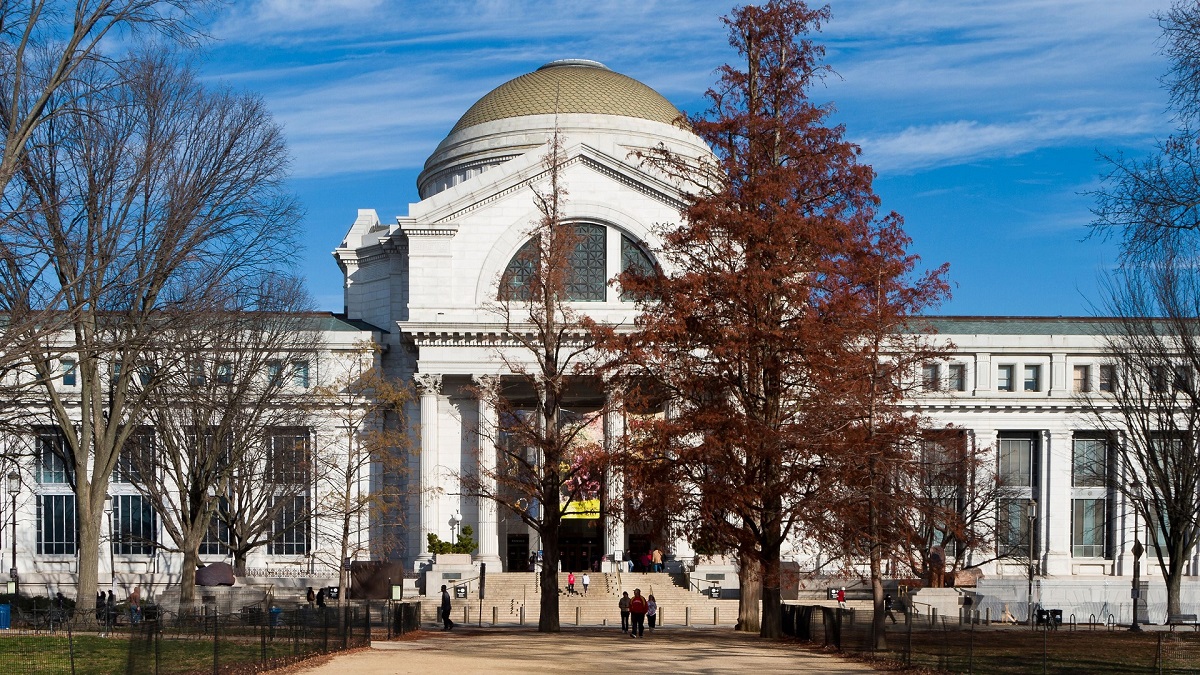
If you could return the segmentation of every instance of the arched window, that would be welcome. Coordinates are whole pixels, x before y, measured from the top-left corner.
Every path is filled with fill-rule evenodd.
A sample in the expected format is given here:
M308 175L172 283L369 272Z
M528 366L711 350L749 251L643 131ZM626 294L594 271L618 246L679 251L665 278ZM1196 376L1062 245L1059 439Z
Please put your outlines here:
M570 272L566 282L566 296L568 300L580 302L602 302L606 299L607 265L607 230L603 225L579 224L574 226L578 240L569 260ZM505 268L500 285L500 296L507 299L530 300L529 283L536 271L538 252L535 242L531 240L523 245Z
M621 234L621 272L629 271L646 276L650 275L654 269L653 264L649 257L637 243L627 235ZM636 299L632 293L622 289L621 296L622 301L630 302Z

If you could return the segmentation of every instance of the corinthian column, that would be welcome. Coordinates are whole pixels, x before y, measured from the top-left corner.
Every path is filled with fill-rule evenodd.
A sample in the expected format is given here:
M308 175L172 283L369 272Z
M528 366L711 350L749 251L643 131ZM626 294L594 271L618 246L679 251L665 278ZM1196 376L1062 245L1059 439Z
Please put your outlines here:
M605 530L604 553L610 555L615 551L625 550L625 500L623 476L620 469L614 466L607 471L606 489L606 512L604 516ZM616 455L623 450L625 439L625 420L623 407L615 402L621 398L614 392L609 392L604 418L604 438L605 448L610 457ZM610 462L610 466L616 464L620 462Z
M490 497L496 493L497 485L495 474L497 467L497 451L496 447L498 423L495 397L498 391L499 376L474 376L474 381L478 390L478 471L480 486L478 498L478 561L494 565L493 571L501 572L501 560L499 555L498 526L496 502Z
M438 398L441 388L441 374L422 374L415 375L415 380L420 396L420 453L419 457L420 491L420 528L416 561L419 569L421 564L431 562L432 556L426 549L428 533L438 533L438 497L439 487L437 483L438 447Z

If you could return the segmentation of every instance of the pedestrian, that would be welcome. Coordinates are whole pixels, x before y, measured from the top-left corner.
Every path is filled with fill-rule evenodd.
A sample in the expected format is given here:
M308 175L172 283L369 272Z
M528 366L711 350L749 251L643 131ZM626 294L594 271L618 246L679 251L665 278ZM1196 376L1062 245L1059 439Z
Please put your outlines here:
M635 589L634 594L630 602L630 609L632 621L630 632L631 638L636 637L644 637L645 623L645 619L648 608L647 600L641 594L640 589Z
M582 576L581 582L583 587L583 594L586 595L590 584L590 577L588 573L584 572Z
M452 630L456 624L450 619L451 607L451 599L446 585L441 585L442 596L441 601L441 611L444 631Z
M890 618L893 624L897 623L896 619L893 613L893 608L894 602L891 594L886 594L884 600L886 617Z
M105 601L105 611L106 621L110 626L115 622L116 614L116 608L115 597L113 591L109 589Z
M98 622L104 621L105 595L103 591L99 591L96 598L95 609L95 617Z
M135 587L128 599L130 608L130 619L132 624L138 624L141 620L141 609L140 604L141 596L140 587Z
M620 610L622 630L623 633L628 632L629 628L630 611L631 601L628 592L623 592L622 597L619 601L618 605Z
M315 595L313 587L309 586L307 589L307 593L306 598L308 606L310 610L314 608L316 595Z
M663 553L662 553L661 549L656 547L651 554L651 562L654 572L662 572Z
M572 595L576 593L575 588L576 578L573 572L569 572L567 579L567 594Z
M317 607L323 609L326 607L325 603L326 593L324 587L317 592L316 599Z
M652 632L655 627L658 610L658 606L655 599L654 595L650 594L648 597L648 606L647 613L649 628Z
M837 591L836 597L838 604L839 608L846 608L845 589L846 588L842 587Z

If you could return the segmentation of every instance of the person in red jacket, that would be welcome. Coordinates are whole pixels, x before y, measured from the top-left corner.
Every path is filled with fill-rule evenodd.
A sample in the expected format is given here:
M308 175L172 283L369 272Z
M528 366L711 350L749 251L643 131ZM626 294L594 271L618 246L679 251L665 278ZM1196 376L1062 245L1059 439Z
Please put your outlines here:
M630 607L632 622L630 634L631 638L636 637L644 637L645 624L645 619L648 608L647 600L641 594L640 589L635 589L633 598L631 598Z

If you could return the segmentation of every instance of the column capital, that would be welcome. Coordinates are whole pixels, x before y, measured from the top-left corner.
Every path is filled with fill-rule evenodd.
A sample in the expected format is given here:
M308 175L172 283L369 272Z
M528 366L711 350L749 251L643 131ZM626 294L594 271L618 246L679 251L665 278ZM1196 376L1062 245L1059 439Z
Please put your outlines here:
M497 392L500 382L501 376L494 374L473 374L471 379L477 391L477 398L491 397Z
M437 395L441 393L442 378L442 374L426 373L419 373L414 376L414 381L418 390L421 395Z

